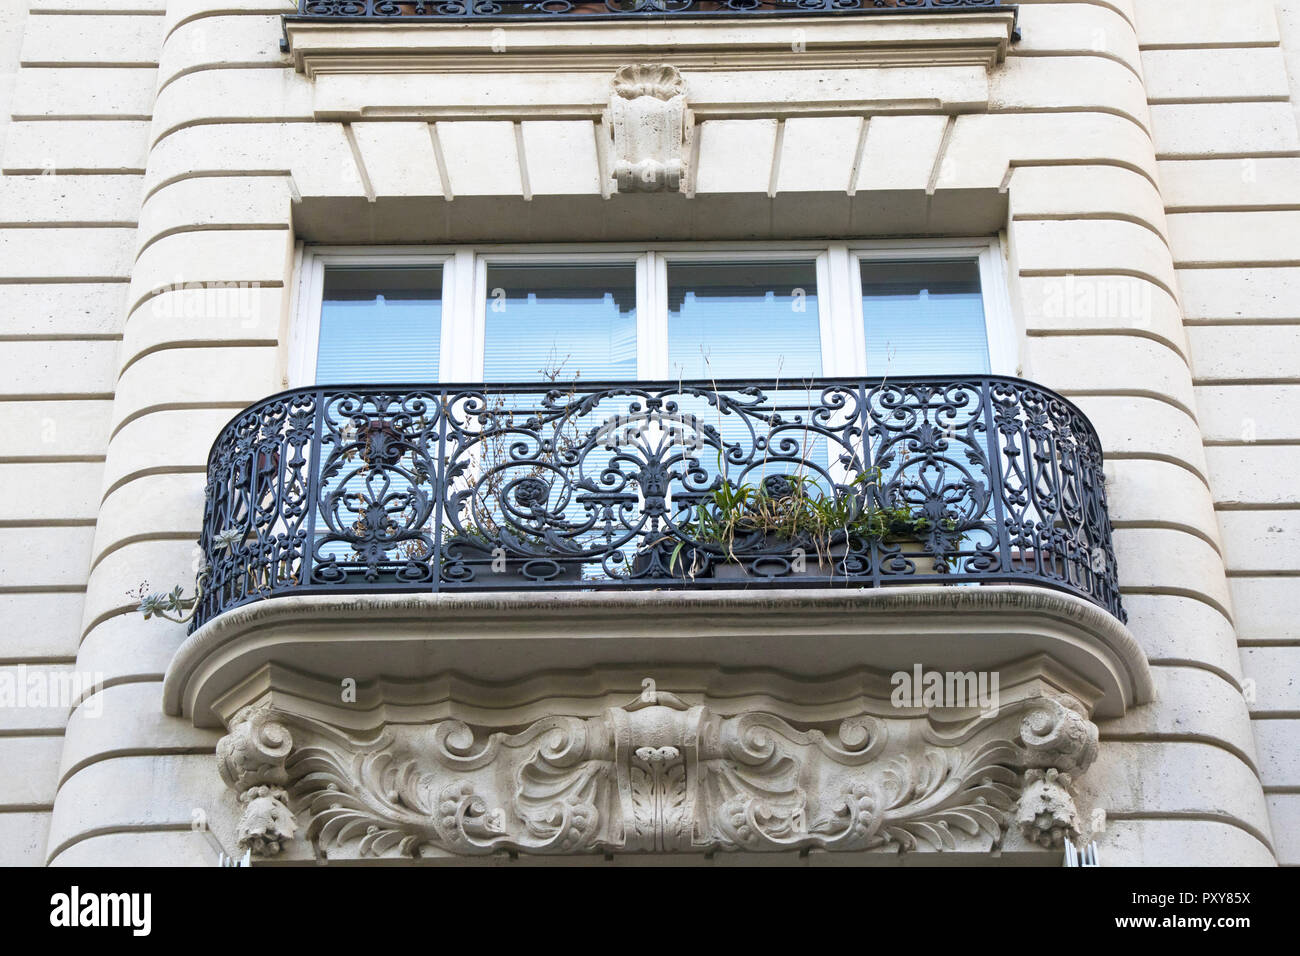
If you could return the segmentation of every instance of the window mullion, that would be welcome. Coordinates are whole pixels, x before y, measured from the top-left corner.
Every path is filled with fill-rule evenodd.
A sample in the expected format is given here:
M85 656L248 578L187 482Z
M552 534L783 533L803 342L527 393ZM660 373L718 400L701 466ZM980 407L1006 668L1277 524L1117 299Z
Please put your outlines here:
M321 257L308 251L304 256L297 315L295 317L295 340L292 347L289 368L290 385L296 387L315 383L323 298L324 270Z
M467 321L462 321L458 324L465 334L459 337L457 356L458 364L452 374L454 379L459 381L480 382L484 379L484 347L487 303L489 292L486 287L487 262L468 249L457 251L458 298L464 305L457 311L468 311Z
M993 241L979 256L981 295L986 325L986 335L989 352L989 367L994 374L1020 375L1019 343L1024 340L1018 333L1013 316L1002 255L1003 247L999 241Z
M854 334L853 290L851 280L851 257L845 244L833 244L818 260L818 299L821 321L823 367L825 375L833 377L859 376L863 374L863 349Z
M637 313L638 339L638 377L644 380L660 380L668 377L667 358L668 351L667 330L666 264L663 256L653 251L649 251L637 259L638 306Z
M459 351L467 328L472 331L472 294L467 302L462 286L464 273L467 269L472 274L472 251L459 249L443 262L443 300L439 367L436 371L437 381L442 382L456 381L468 376L458 375L458 370L464 368ZM462 252L469 258L468 268L462 260Z

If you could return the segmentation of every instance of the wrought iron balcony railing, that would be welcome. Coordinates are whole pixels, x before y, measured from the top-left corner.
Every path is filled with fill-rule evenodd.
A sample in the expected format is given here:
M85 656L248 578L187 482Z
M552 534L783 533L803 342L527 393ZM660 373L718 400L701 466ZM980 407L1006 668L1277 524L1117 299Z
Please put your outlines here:
M194 626L250 601L287 594L574 589L1037 584L1077 594L1122 618L1098 438L1088 421L1070 401L1032 383L1001 376L884 380L316 387L283 392L248 409L223 428L210 454L201 545L209 567Z
M562 16L587 19L638 17L767 16L892 13L938 11L962 12L1002 6L1001 0L596 0L590 3L579 0L299 0L298 15L306 18L393 20L430 19L532 19L541 17Z

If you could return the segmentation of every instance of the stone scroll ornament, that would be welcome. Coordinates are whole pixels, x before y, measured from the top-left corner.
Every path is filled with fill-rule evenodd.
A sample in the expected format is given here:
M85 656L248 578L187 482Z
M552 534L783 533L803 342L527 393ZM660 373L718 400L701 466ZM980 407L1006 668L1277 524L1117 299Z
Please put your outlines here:
M390 726L371 739L357 740L312 718L276 712L265 702L239 711L217 750L222 774L244 809L237 831L239 846L265 858L276 855L300 834L321 858L417 857L432 854L480 855L500 852L540 854L886 849L987 851L998 846L1013 822L1030 842L1053 848L1080 834L1070 781L1096 757L1097 729L1067 699L1033 698L990 722L982 717L956 736L915 738L902 723L865 714L802 730L774 713L750 710L725 715L659 690L647 679L640 697L595 716L554 715L536 719L519 732L485 731L458 720Z
M610 103L606 118L612 140L613 174L619 193L679 191L685 171L685 148L689 130L684 83L679 72L671 65L639 64L622 68L614 75Z

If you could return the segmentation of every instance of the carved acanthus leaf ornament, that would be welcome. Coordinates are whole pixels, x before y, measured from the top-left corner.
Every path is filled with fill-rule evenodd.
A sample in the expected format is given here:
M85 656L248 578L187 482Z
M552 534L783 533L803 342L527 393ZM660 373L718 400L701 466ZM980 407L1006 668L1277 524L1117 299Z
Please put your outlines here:
M1071 797L1071 774L1083 772L1096 754L1096 728L1072 706L1077 702L1046 697L1023 702L995 721L979 718L955 734L918 739L898 723L863 713L831 725L802 726L762 709L726 713L660 691L648 679L639 698L593 716L554 715L535 720L519 732L489 731L452 718L427 725L393 724L371 739L357 740L310 718L271 711L265 703L241 710L218 749L222 774L246 808L239 827L240 847L273 856L300 832L322 857L413 857L435 854L769 851L816 848L828 850L986 850L999 844L1013 820L1030 841L1051 847L1078 835L1078 814Z

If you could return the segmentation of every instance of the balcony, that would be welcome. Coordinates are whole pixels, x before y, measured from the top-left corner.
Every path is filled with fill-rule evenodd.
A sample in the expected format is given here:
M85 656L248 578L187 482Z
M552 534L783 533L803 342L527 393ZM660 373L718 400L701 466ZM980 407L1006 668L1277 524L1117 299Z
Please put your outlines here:
M561 17L572 19L651 19L673 17L697 18L701 17L837 15L936 12L957 13L982 10L1002 6L1001 0L605 0L601 2L576 2L572 0L299 0L298 17L311 19L420 20L534 20Z
M193 629L243 604L298 595L391 595L420 593L744 589L866 589L941 584L955 589L1018 584L1069 592L1123 621L1097 435L1082 413L1067 400L1035 384L1009 377L979 376L858 380L313 387L284 392L252 406L222 429L209 458L206 508L200 542L209 568Z
M317 387L273 395L239 415L219 435L210 457L202 545L209 563L195 629L176 651L163 682L164 711L229 732L218 747L218 769L245 809L237 829L240 846L291 861L488 858L501 853L602 859L618 852L673 853L685 861L719 849L770 853L798 864L810 849L844 852L855 862L893 865L914 849L1030 863L1056 862L1061 841L1088 816L1069 788L1097 755L1096 717L1117 717L1154 694L1146 657L1122 622L1098 437L1070 402L1028 381L991 376L916 379ZM898 699L899 676L921 687L922 672L991 683L988 696ZM652 758L671 762L662 804L692 808L689 826L642 808L638 787ZM903 780L898 799L846 803L843 794L890 793ZM695 794L736 794L722 807Z

